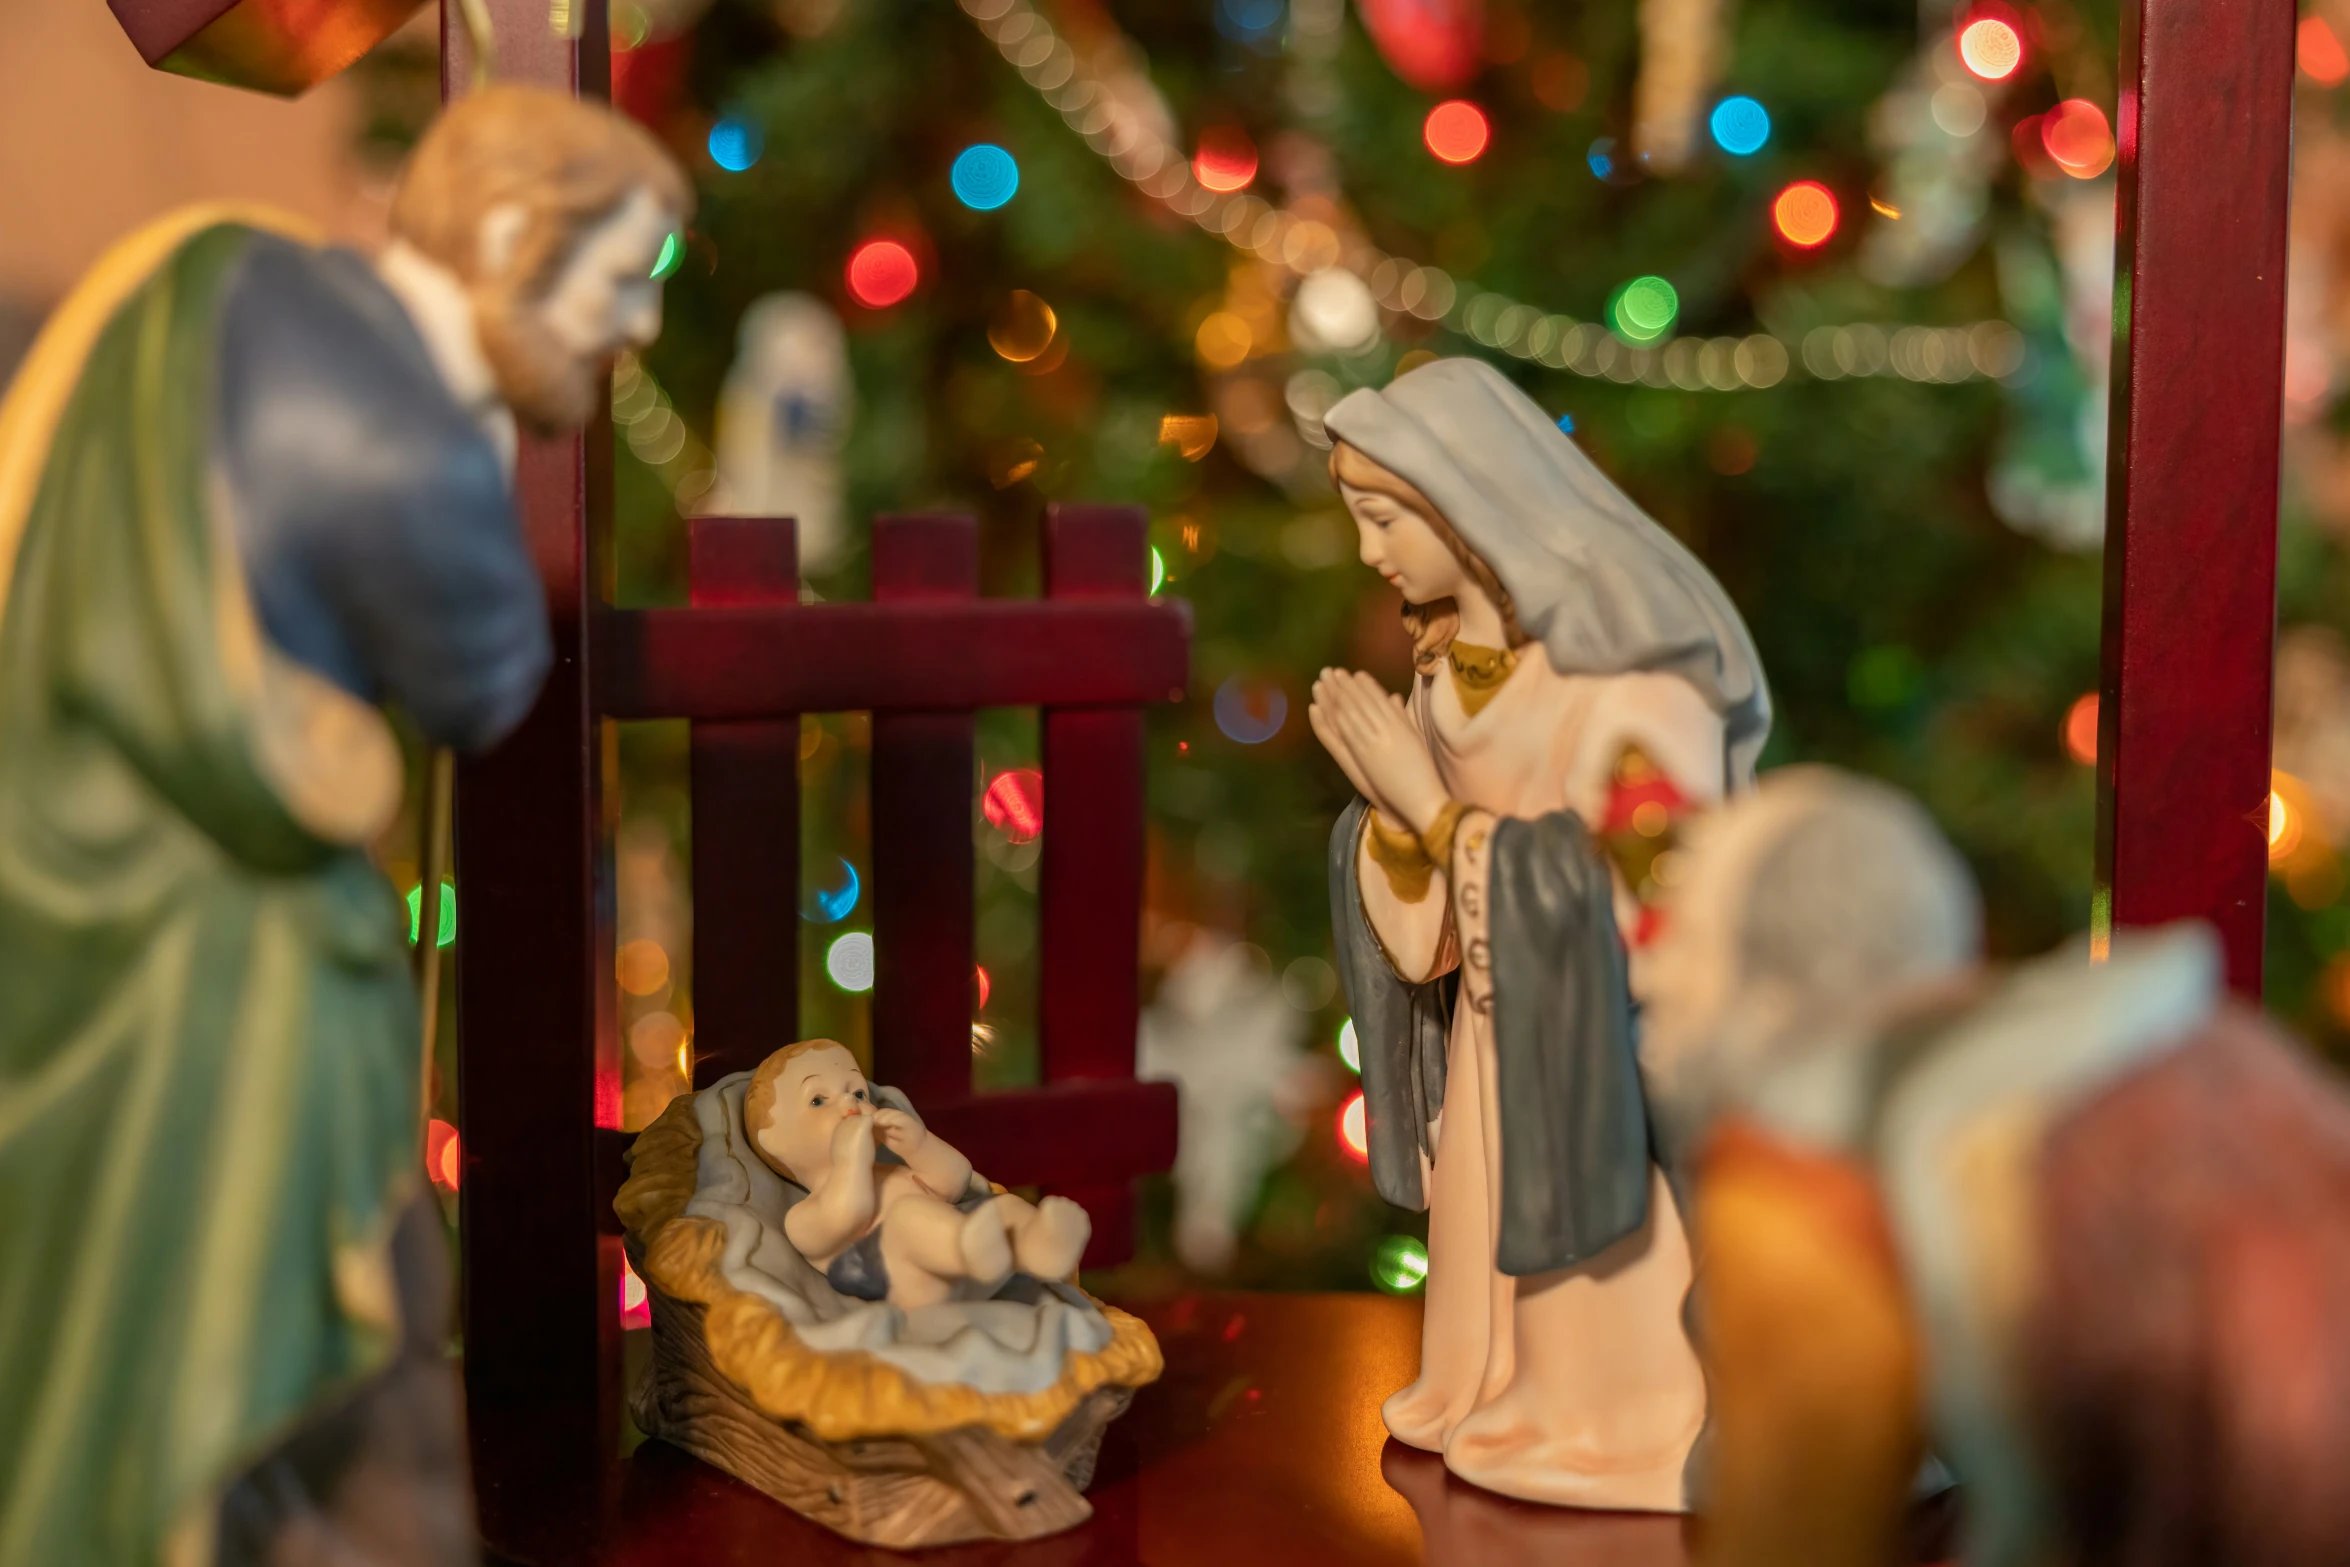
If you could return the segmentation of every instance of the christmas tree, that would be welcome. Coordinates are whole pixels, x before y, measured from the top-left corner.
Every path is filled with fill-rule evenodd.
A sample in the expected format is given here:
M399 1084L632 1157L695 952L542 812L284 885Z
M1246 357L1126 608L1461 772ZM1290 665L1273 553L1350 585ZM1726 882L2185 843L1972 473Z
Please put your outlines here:
M706 7L618 0L614 93L696 168L703 205L675 258L661 343L617 378L619 593L629 603L683 599L684 511L797 511L813 592L862 597L864 522L878 512L945 508L979 515L985 593L1033 594L1042 509L1053 500L1121 500L1149 508L1157 591L1187 599L1197 620L1191 692L1151 720L1151 889L1143 952L1154 981L1210 931L1245 944L1229 990L1269 1040L1252 1123L1231 1135L1280 1167L1237 1198L1233 1276L1252 1285L1411 1287L1415 1219L1380 1204L1348 1145L1323 850L1349 789L1305 729L1305 690L1323 665L1366 667L1399 687L1408 662L1395 593L1354 561L1353 529L1327 481L1323 409L1429 355L1479 354L1505 367L1647 510L1708 562L1744 611L1769 670L1778 720L1764 764L1827 760L1919 793L1981 878L1994 954L2035 954L2089 922L2105 364L2111 272L2115 15L2106 4L1900 8L1660 0L1612 9L1422 0L719 0ZM683 941L683 726L635 726L623 734L622 928L635 1127L681 1088L691 1020ZM984 715L975 1050L982 1084L1032 1079L1033 888L1040 827L1033 714ZM854 714L808 721L803 1031L864 1043L863 727ZM2326 783L2279 782L2271 1002L2308 1032L2335 1036L2325 967L2350 940ZM2282 563L2287 623L2343 620L2341 553L2306 511L2291 512ZM2312 642L2302 670L2318 741L2340 657ZM1171 1193L1154 1193L1141 1269L1169 1267ZM1307 1045L1321 1068L1287 1069L1284 1039Z

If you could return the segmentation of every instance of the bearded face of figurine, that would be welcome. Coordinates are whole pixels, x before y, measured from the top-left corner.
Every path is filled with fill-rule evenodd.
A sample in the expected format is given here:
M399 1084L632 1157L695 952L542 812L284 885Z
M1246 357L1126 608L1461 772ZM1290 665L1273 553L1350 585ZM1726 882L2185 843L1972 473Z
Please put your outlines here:
M674 161L643 129L609 109L548 92L510 86L490 89L453 105L418 144L394 200L390 222L395 238L454 276L471 308L474 331L500 397L524 426L546 434L577 429L602 408L614 356L652 343L661 326L660 285L652 275L665 245L691 214L691 192Z
M474 289L477 331L504 398L524 424L544 432L578 428L596 413L605 395L612 361L621 351L646 348L658 337L661 324L661 285L651 276L664 244L678 226L679 217L650 190L640 186L609 214L577 235L555 276L536 286L512 267L485 268L486 279ZM513 249L502 237L530 220L519 207L509 205L492 212L483 225L485 250Z

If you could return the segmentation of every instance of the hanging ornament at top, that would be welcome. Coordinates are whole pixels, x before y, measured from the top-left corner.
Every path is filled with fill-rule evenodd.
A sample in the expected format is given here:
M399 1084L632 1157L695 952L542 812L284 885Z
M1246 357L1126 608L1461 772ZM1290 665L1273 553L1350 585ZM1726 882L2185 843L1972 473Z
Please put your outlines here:
M262 0L109 0L110 9L148 65L163 70L289 98L340 72L409 19L422 0L331 0L325 4L290 6Z
M1470 80L1480 68L1483 45L1482 0L1357 0L1361 17L1383 59L1400 79L1419 90L1434 92L1450 90Z

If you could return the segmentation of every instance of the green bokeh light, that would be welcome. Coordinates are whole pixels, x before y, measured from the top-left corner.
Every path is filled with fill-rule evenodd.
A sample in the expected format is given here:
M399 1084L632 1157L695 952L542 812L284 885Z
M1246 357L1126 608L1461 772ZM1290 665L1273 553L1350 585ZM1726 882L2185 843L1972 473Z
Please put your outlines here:
M456 927L454 884L444 879L438 911L438 933L436 946L447 947L454 942ZM412 946L417 942L422 916L422 886L411 888L406 899L409 916L408 940Z
M1428 1272L1428 1258L1424 1242L1410 1236L1390 1235L1382 1239L1375 1248L1370 1268L1371 1278L1379 1288L1390 1293L1405 1294L1417 1291L1424 1285Z
M1150 549L1151 577L1149 592L1155 595L1166 581L1166 570L1163 556L1158 548L1154 546Z
M650 275L655 282L665 280L677 271L682 262L684 250L682 234L672 231L666 238Z
M1645 343L1661 337L1673 326L1678 314L1678 297L1670 282L1653 275L1644 275L1633 279L1620 286L1609 299L1606 313L1611 327L1621 336L1631 341Z

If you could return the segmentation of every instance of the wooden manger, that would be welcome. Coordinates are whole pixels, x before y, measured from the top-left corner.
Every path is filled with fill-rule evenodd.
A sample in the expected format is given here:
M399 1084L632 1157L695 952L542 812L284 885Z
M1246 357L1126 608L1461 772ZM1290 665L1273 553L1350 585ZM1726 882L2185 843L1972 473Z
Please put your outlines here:
M647 1287L652 1320L653 1361L630 1401L635 1423L852 1540L902 1549L986 1539L1023 1540L1076 1527L1093 1514L1084 1497L1105 1428L1163 1368L1156 1340L1139 1320L1105 1305L1114 1336L1100 1352L1071 1355L1058 1383L1038 1393L986 1395L967 1388L919 1382L866 1353L828 1353L807 1347L773 1304L730 1287L716 1265L726 1237L723 1224L683 1212L695 1189L701 1135L690 1098L679 1098L636 1142L618 1199L628 1256Z

